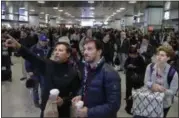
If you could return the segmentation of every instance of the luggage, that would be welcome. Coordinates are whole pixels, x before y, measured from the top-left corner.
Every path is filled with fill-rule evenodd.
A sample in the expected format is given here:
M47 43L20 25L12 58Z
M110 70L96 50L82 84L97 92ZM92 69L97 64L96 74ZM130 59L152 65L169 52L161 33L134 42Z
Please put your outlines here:
M132 91L133 101L133 105L132 112L134 116L137 115L137 116L152 117L156 117L158 118L163 117L164 113L163 112L163 105L164 93L154 92L153 92L146 88L143 88L135 90Z

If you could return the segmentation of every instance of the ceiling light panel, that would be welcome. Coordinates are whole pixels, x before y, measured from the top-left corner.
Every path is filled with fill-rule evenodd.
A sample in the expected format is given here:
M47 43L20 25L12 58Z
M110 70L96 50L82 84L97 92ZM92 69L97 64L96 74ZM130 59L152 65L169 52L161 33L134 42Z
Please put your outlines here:
M119 10L116 10L116 12L121 12L120 8Z
M130 4L135 4L137 2L134 0L129 1Z
M57 11L62 12L64 11L61 9Z
M92 10L96 9L94 7L90 7L91 11Z
M120 8L120 10L125 10L125 8Z
M43 0L38 0L38 3L44 4L46 2Z
M58 8L59 7L54 7L52 8L57 10Z
M24 7L20 7L22 8L18 8L21 9L26 9Z
M29 11L33 12L36 10L32 9Z

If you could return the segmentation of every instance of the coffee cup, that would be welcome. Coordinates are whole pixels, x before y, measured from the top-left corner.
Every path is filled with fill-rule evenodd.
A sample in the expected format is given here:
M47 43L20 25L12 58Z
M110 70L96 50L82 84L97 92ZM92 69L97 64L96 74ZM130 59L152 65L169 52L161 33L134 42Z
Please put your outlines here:
M51 89L50 92L50 98L52 101L56 101L59 94L60 93L58 89Z
M84 103L83 101L78 101L75 105L77 109L81 109L83 107Z

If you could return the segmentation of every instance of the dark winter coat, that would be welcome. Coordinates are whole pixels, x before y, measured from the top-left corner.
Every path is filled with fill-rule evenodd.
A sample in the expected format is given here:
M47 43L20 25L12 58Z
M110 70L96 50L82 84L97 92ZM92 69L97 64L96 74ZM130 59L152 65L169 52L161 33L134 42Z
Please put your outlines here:
M71 100L76 94L80 86L80 83L79 74L76 69L74 69L72 65L67 62L65 63L61 63L55 62L51 60L41 58L38 56L29 51L28 49L22 46L19 50L19 52L25 60L28 60L38 71L43 77L44 75L44 91L42 96L42 100L41 111L42 109L41 117L43 117L43 112L45 108L49 95L50 90L55 88L59 90L60 91L59 95L64 101L63 105L60 107L58 107L59 113L59 117L69 117L70 115L70 110Z
M88 67L88 76L86 80L87 80L85 84L84 80L85 74L83 70L83 86L81 90L82 90L80 94L83 96L84 106L86 106L88 109L88 118L116 118L117 116L117 111L119 110L121 102L121 86L120 82L121 80L118 74L113 68L113 67L105 63L103 59L98 65L97 67L92 69L93 68ZM84 84L85 86L86 84L86 89L84 91Z

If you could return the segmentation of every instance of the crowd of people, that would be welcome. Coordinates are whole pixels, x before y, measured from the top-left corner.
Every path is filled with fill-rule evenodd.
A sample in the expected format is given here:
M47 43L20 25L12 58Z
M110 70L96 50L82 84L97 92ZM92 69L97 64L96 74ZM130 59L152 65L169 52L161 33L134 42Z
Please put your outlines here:
M179 32L163 30L157 31L152 31L145 34L136 28L123 30L97 28L69 28L35 28L21 27L19 28L10 28L12 29L2 28L1 31L2 35L1 39L2 45L2 81L13 81L12 78L11 65L13 65L11 60L12 52L18 57L22 56L22 66L23 77L19 80L26 80L26 86L29 88L33 88L33 98L35 106L41 108L41 117L43 117L46 104L49 98L49 91L54 88L57 88L60 92L59 96L56 102L58 106L59 117L70 117L70 106L81 100L84 102L84 107L78 111L78 117L101 117L108 118L117 117L117 112L120 108L121 102L121 78L117 71L120 71L126 75L126 105L125 109L127 113L132 115L131 111L133 102L131 98L132 94L132 89L138 89L145 85L151 90L157 92L166 92L166 96L164 101L164 116L165 118L172 104L172 98L176 93L178 89L179 58ZM171 78L169 76L170 70L174 72ZM39 85L41 89L40 96L38 91ZM153 68L152 77L150 72Z

